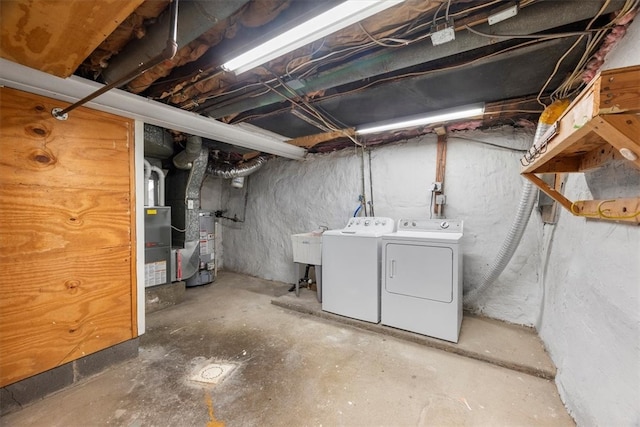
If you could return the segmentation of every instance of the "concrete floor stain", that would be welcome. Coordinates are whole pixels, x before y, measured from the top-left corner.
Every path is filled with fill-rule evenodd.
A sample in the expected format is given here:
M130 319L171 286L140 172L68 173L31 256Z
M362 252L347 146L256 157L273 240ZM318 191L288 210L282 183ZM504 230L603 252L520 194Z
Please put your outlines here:
M223 427L225 426L224 422L220 421L215 418L212 398L208 390L205 390L205 401L207 405L208 410L209 420L206 425L206 427Z

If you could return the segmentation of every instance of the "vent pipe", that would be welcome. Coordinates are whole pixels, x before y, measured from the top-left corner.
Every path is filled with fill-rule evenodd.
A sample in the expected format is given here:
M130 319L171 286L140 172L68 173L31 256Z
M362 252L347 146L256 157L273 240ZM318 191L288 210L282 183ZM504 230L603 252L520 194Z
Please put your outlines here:
M185 149L173 158L173 163L176 168L184 170L188 170L192 168L194 162L198 157L202 148L202 138L198 136L194 136L192 135L187 138Z
M219 178L231 179L239 177L245 177L253 173L262 167L267 160L267 156L261 156L239 165L223 164L210 164L207 168L207 173Z

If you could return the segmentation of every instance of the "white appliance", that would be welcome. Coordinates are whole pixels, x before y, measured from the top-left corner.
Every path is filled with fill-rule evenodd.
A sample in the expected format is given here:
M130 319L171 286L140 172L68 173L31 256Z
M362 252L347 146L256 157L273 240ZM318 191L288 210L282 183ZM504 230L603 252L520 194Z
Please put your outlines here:
M323 232L322 249L322 310L357 319L375 323L380 322L380 296L381 250L382 235L393 232L395 228L394 219L382 217L356 217L350 219L345 228L340 230L331 230Z
M455 220L442 220L418 219L416 220L399 220L397 232L384 235L382 239L383 254L381 308L381 323L390 326L457 343L462 319L462 256L459 250L459 242L463 235L463 222Z

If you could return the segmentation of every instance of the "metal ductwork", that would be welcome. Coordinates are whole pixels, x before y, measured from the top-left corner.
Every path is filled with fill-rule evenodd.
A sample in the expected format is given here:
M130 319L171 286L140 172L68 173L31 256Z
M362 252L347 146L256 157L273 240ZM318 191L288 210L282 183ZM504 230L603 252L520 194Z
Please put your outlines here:
M177 40L179 50L209 30L220 21L226 19L245 4L248 0L226 0L224 1L187 1L181 3L178 18L178 26ZM167 31L170 14L165 12L159 17L157 22L149 28L144 37L128 44L124 50L110 61L109 67L103 71L103 77L107 83L116 81L124 75L137 67L140 63L144 63L156 56L164 49L167 36Z
M187 138L187 142L184 150L178 154L173 158L173 163L176 168L184 170L188 170L192 168L193 162L197 159L201 152L203 142L201 137L192 135Z
M208 162L209 152L207 147L201 148L189 171L178 170L167 177L167 204L171 206L171 222L173 226L172 235L172 246L180 248L178 251L182 260L181 265L181 279L187 279L196 273L199 267L199 252L198 247L200 240L199 214L200 210L200 189L205 176Z
M240 177L245 177L260 169L267 160L267 156L260 156L256 158L239 165L223 164L210 164L207 168L207 173L219 178L230 179Z
M174 145L172 136L167 130L153 125L145 124L144 127L144 154L145 158L167 159L174 155Z

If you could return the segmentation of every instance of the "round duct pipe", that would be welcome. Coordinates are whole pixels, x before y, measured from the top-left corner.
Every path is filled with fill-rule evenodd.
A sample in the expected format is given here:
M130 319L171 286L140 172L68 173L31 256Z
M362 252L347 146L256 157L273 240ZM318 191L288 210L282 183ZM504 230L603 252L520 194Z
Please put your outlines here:
M207 173L220 178L231 179L241 177L243 178L260 169L267 160L267 156L260 156L256 158L239 165L223 164L210 164L207 168ZM241 186L236 188L241 188Z
M202 148L202 138L198 136L189 136L186 143L185 150L177 154L173 159L173 163L176 168L184 170L188 170L192 168L193 163L198 157Z

